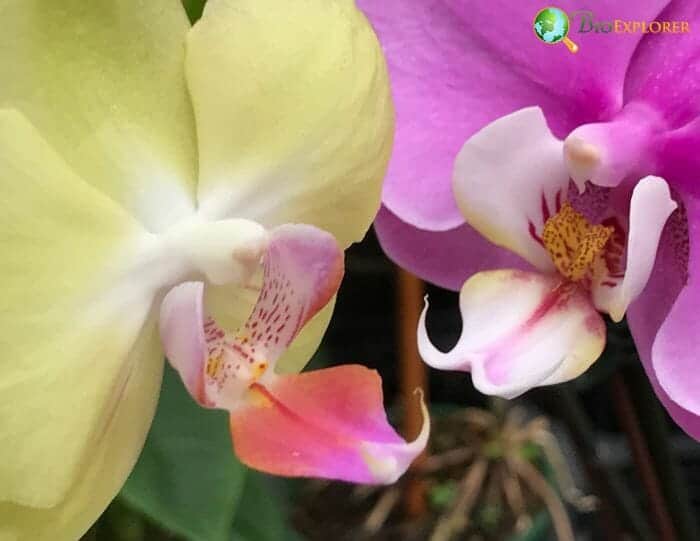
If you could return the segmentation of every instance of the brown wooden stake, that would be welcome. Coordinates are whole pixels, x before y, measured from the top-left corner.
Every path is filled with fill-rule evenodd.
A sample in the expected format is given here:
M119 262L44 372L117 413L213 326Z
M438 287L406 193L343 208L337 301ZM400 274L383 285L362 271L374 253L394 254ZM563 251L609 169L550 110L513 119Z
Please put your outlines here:
M650 516L660 541L673 541L677 539L674 526L665 501L659 480L640 426L638 418L627 386L622 375L618 372L613 375L611 381L611 392L616 413L628 440L641 482L648 499Z
M423 421L419 401L415 391L418 387L424 391L424 400L428 401L426 369L419 356L417 346L417 329L419 317L423 306L424 284L420 279L402 269L398 269L397 285L398 331L401 397L404 414L403 428L404 436L410 441L420 433ZM411 517L419 517L425 514L427 510L425 497L426 487L419 473L421 465L426 458L425 451L414 462L407 475L403 501L405 512Z

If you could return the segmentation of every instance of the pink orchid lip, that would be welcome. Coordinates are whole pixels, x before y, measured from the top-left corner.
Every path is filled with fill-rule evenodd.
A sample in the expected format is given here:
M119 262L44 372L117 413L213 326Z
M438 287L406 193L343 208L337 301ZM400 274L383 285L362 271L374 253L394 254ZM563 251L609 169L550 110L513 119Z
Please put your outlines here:
M428 337L425 325L427 302L419 323L418 340L420 353L425 362L436 369L466 371L471 372L474 385L481 392L510 399L518 396L533 387L566 381L581 374L601 353L605 343L605 324L591 303L589 293L578 284L563 280L558 275L502 269L477 273L466 281L460 294L460 310L462 314L462 334L451 351L444 353L435 348Z
M381 380L376 373L360 366L349 365L292 375L279 375L274 372L275 363L309 320L336 295L343 275L343 252L330 234L308 225L284 225L272 230L263 260L263 283L257 302L245 324L235 333L224 330L206 312L203 299L204 283L187 282L173 288L164 298L161 308L161 336L168 359L180 374L190 394L202 406L229 410L234 449L239 459L251 467L279 475L323 477L361 483L393 483L426 446L429 429L427 415L421 435L412 443L405 442L388 423L383 407Z

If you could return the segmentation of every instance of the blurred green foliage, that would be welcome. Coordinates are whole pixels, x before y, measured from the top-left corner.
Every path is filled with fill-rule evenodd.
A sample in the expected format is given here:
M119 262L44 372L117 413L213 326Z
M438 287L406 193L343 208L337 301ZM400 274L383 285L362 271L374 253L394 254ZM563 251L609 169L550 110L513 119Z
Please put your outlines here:
M140 541L153 538L139 521L123 509L135 510L161 527L164 532L171 532L177 536L162 539L183 539L189 541L242 541L291 540L299 539L287 525L288 482L271 478L247 469L233 455L226 412L203 409L192 400L175 372L167 367L157 412L143 451L117 502L103 520L111 522L114 541ZM102 533L98 538L105 539Z
M226 413L222 411L212 411L199 407L190 397L175 372L167 368L158 409L144 449L134 470L122 491L121 497L132 507L140 510L155 521L192 541L227 541L239 498L243 490L246 470L236 459L232 451Z

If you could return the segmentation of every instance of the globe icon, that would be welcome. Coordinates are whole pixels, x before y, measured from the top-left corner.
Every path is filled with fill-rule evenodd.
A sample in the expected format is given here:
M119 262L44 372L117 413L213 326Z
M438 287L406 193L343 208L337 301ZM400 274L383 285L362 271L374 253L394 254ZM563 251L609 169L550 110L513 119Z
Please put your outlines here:
M548 7L539 11L535 17L533 27L536 35L539 39L548 44L554 44L563 42L572 53L577 52L578 46L571 41L567 36L570 28L568 15L558 7Z

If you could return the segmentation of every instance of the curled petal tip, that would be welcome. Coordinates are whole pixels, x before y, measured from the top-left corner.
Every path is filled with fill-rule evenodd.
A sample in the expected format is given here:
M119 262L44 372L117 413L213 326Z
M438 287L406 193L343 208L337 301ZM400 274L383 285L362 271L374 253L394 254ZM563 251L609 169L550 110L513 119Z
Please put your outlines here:
M374 484L393 484L406 472L412 463L425 449L429 440L430 430L429 412L424 400L424 391L420 388L416 388L414 392L419 398L423 422L421 430L417 437L412 442L384 445L379 446L373 443L363 443L362 456L374 478Z

